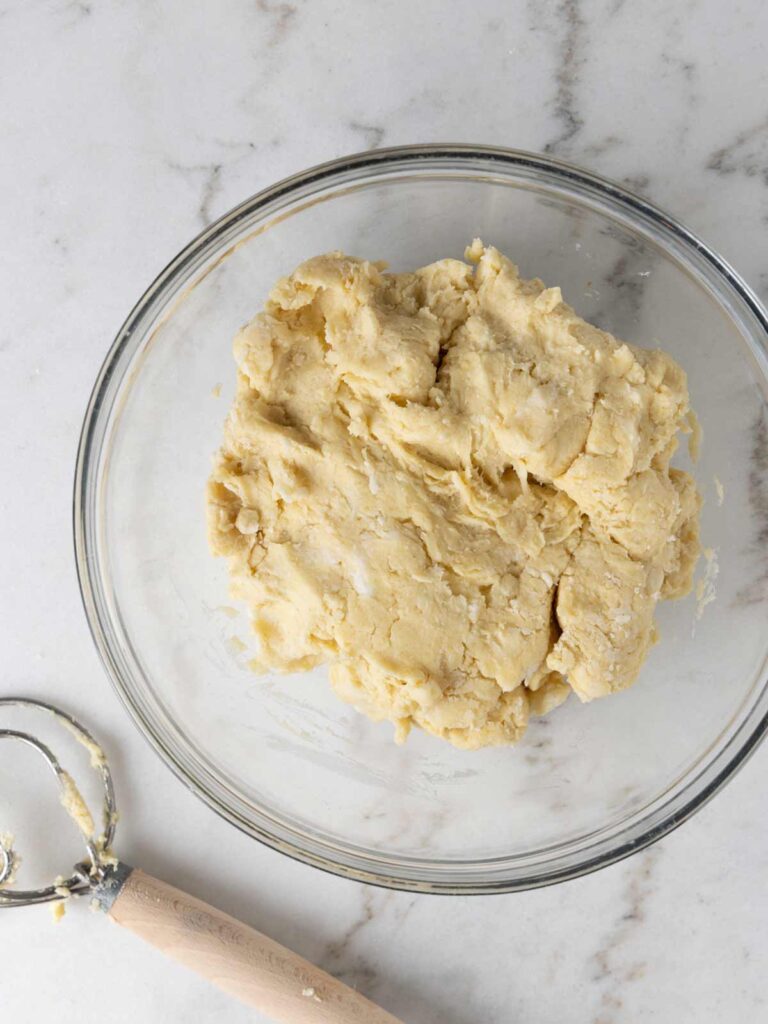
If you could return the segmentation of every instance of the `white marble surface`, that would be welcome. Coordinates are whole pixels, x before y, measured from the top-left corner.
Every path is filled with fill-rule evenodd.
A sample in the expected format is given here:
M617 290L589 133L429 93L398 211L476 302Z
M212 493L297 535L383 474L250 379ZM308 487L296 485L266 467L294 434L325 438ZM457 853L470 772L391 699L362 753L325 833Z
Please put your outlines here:
M701 814L657 846L609 870L548 890L491 898L433 898L383 892L327 876L265 850L218 819L171 777L123 715L99 665L80 606L71 545L71 480L80 420L94 376L125 312L159 269L199 228L247 195L294 170L360 148L416 141L476 141L551 152L631 184L682 219L719 250L768 298L765 240L768 215L768 79L764 55L768 14L761 0L628 3L623 0L571 0L473 4L252 0L210 4L178 0L5 0L0 6L2 159L0 163L0 295L0 459L4 482L0 504L0 642L5 663L0 691L21 690L62 701L83 715L114 752L125 812L119 843L120 854L238 914L366 992L412 1024L457 1024L757 1021L766 1019L768 936L764 906L768 843L762 773L768 766L765 747ZM0 923L0 1009L15 1022L157 1022L261 1019L77 905L56 928L46 908L8 913Z

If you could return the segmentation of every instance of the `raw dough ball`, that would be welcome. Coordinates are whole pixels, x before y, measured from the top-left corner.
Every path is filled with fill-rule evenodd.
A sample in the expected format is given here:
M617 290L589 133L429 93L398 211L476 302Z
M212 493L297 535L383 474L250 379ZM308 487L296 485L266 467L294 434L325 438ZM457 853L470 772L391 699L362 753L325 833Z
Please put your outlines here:
M367 715L394 722L400 739L414 724L463 748L518 741L531 714L544 714L574 690L585 701L632 684L654 639L653 611L658 599L687 593L698 552L698 496L691 477L668 466L689 410L685 373L667 354L634 348L582 320L563 301L559 289L522 279L509 259L476 241L467 253L470 263L448 259L407 274L386 274L382 265L334 253L309 260L275 286L265 307L235 338L239 388L209 486L209 529L213 551L229 558L233 596L248 604L262 653L255 668L296 671L328 662L335 692Z

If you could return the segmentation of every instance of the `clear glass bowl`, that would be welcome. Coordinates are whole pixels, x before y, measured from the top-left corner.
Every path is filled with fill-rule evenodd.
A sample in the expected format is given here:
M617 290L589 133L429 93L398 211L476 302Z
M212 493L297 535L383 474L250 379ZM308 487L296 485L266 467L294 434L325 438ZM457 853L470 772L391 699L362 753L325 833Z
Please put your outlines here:
M182 780L228 820L276 849L341 875L403 889L454 893L499 892L556 882L613 862L662 836L696 810L730 777L760 740L768 724L765 509L761 501L766 455L766 315L746 286L723 261L672 219L625 190L566 164L521 152L459 145L391 149L353 156L306 171L249 199L191 242L150 287L121 328L96 383L82 433L75 490L75 530L78 567L87 615L102 658L121 698L152 745ZM233 334L260 308L274 280L311 255L334 249L387 261L397 271L461 253L476 235L517 260L523 273L557 285L582 315L635 344L666 347L688 370L692 399L705 431L701 458L695 472L704 496L703 541L718 554L717 596L697 621L695 597L659 607L660 637L634 689L586 706L574 699L532 726L520 746L467 753L418 732L397 748L389 725L371 723L331 695L324 672L260 678L247 669L247 616L229 607L226 565L208 553L204 521L204 486L234 388Z

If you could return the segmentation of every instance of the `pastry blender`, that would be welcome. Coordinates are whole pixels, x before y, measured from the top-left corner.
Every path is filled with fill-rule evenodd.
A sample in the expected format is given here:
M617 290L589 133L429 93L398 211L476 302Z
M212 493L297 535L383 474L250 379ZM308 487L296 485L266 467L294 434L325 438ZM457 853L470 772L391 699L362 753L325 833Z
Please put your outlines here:
M0 836L0 907L16 907L68 899L72 896L89 896L93 905L120 924L264 1014L285 1024L402 1024L391 1015L367 1000L360 994L252 928L173 887L121 862L111 851L118 818L111 770L102 748L77 720L58 708L40 701L16 697L0 698L0 712L15 706L54 716L89 751L92 768L100 775L103 791L103 821L99 830L76 784L49 747L29 732L0 727L0 740L15 740L35 749L58 780L61 803L81 831L87 855L66 878L58 878L46 887L27 890L12 888L19 859L9 838Z

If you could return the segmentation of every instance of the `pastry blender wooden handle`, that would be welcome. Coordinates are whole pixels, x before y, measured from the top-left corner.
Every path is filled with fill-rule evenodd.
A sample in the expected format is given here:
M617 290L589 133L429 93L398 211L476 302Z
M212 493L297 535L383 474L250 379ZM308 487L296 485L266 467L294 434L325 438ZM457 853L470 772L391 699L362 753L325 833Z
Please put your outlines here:
M403 1024L399 1020L336 979L252 928L181 891L140 871L120 864L113 873L112 898L101 903L114 920L179 962L194 970L230 994L281 1024Z

